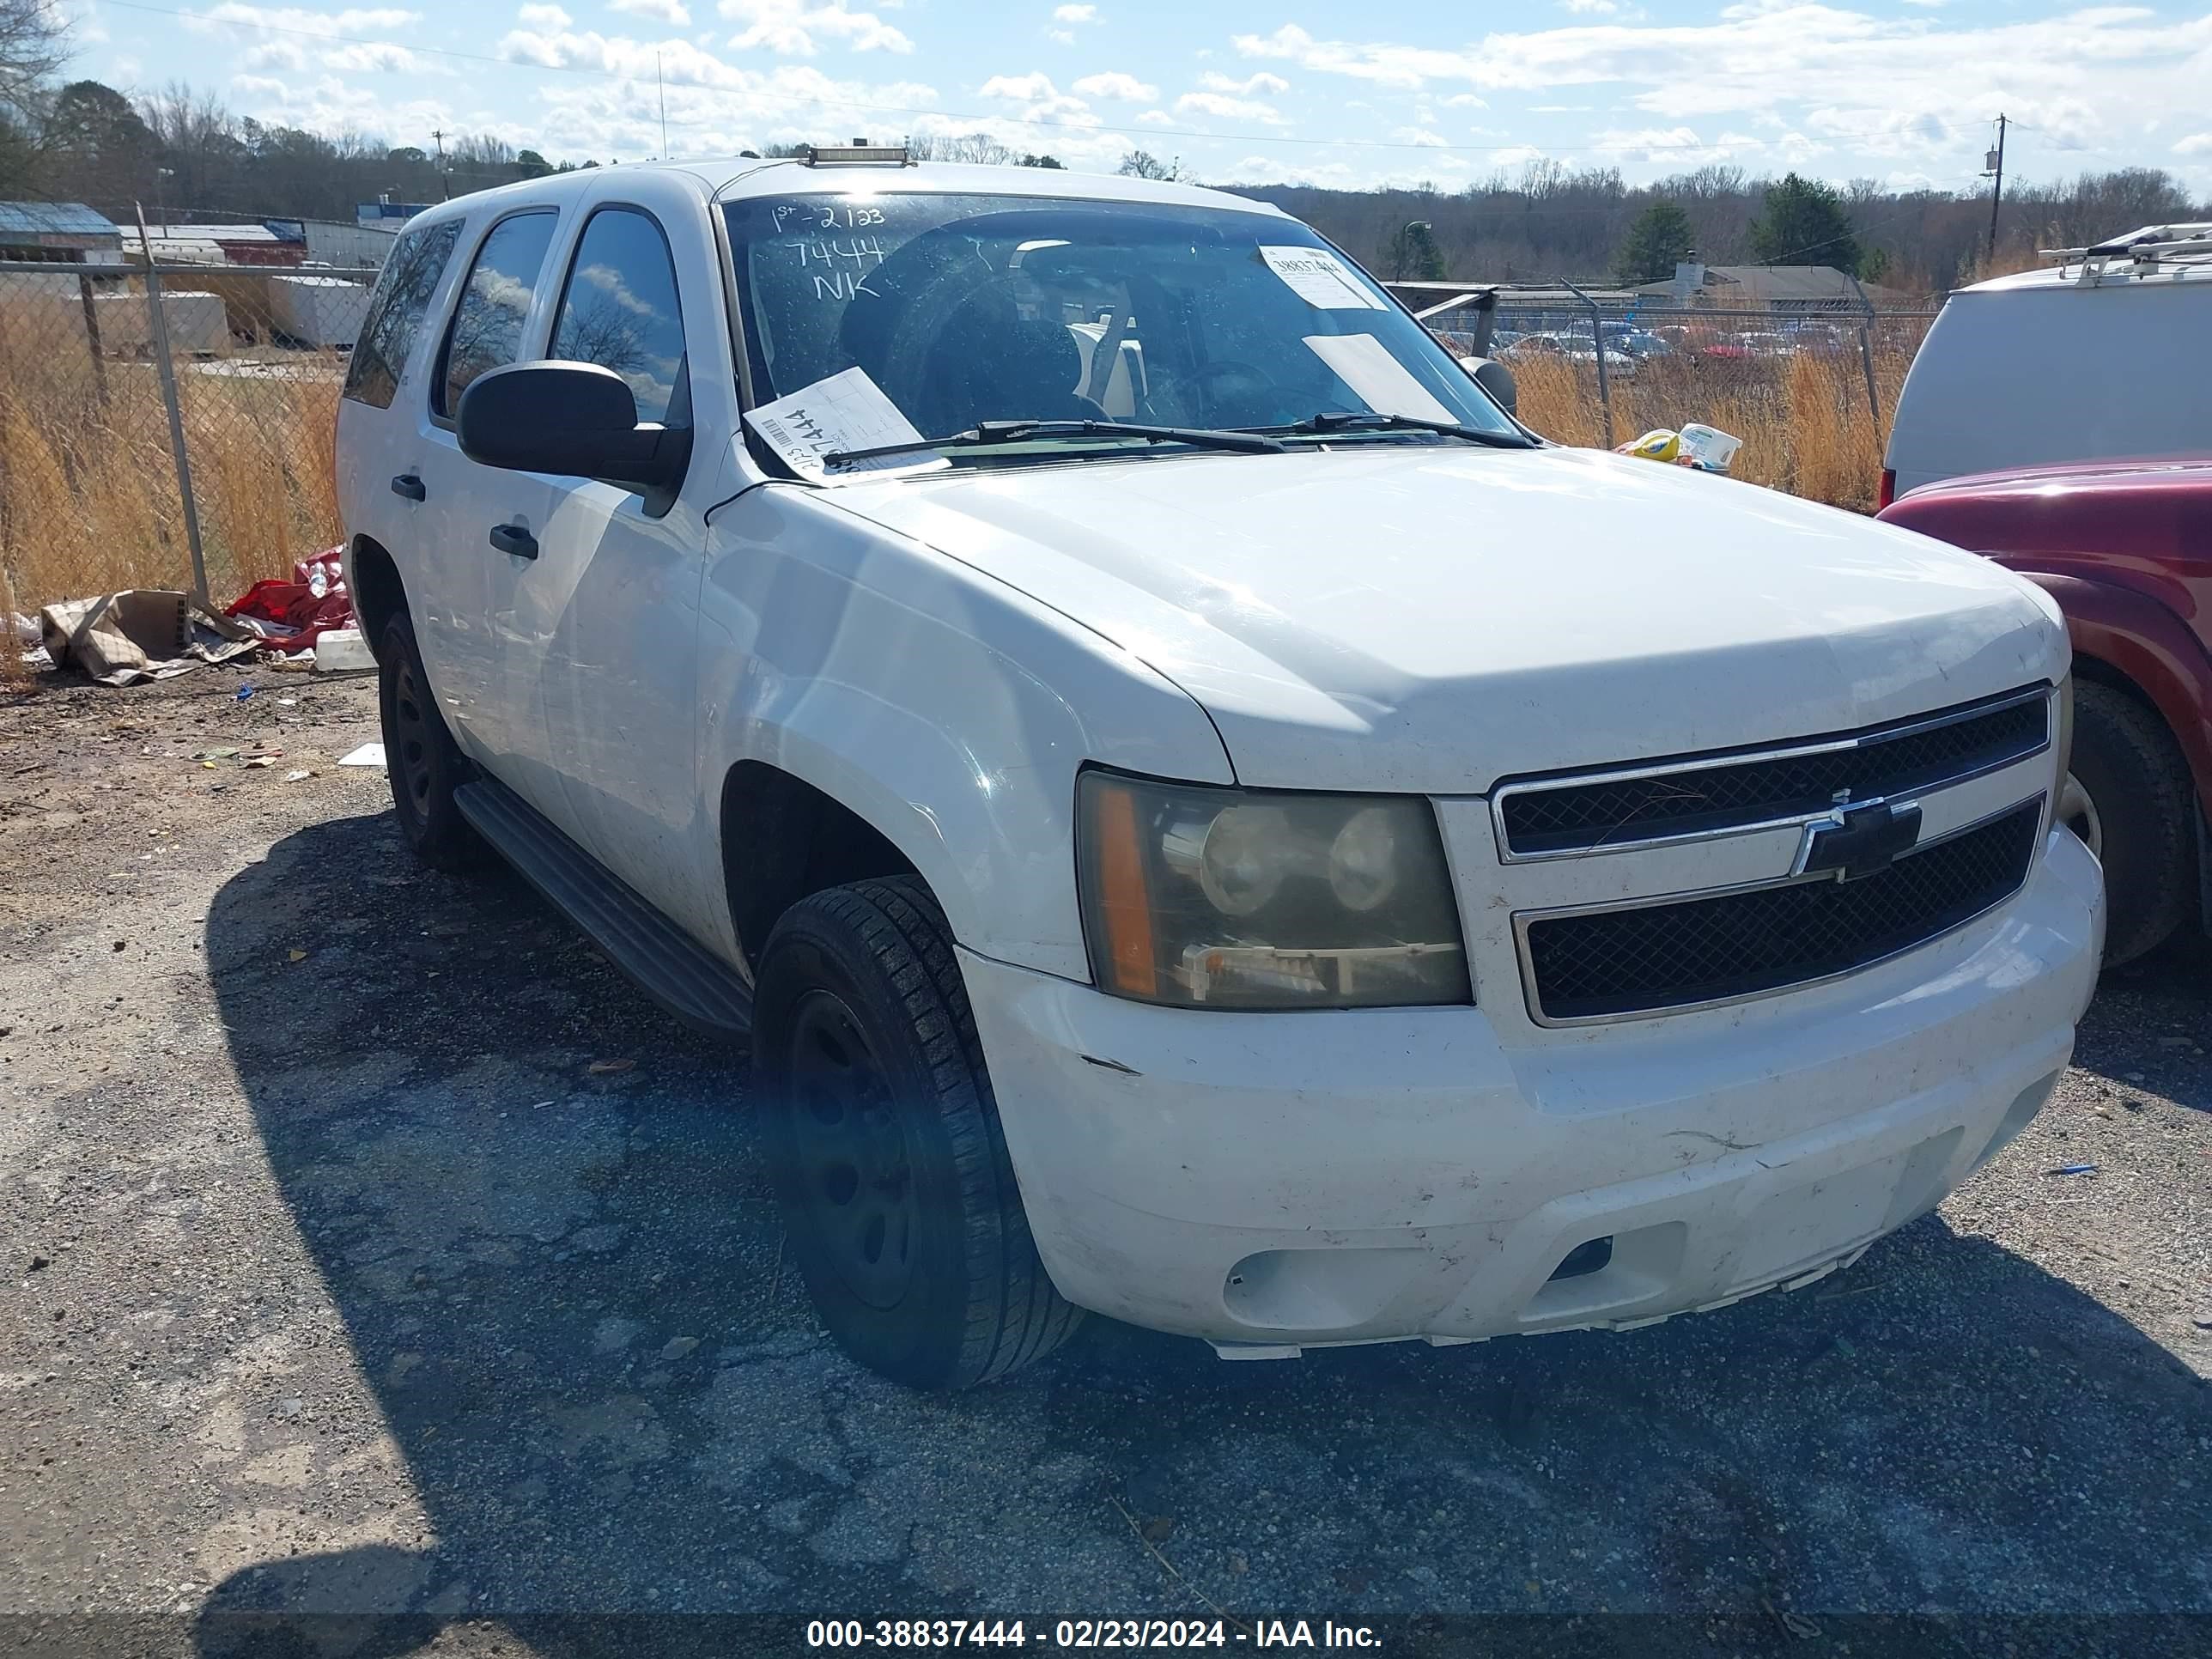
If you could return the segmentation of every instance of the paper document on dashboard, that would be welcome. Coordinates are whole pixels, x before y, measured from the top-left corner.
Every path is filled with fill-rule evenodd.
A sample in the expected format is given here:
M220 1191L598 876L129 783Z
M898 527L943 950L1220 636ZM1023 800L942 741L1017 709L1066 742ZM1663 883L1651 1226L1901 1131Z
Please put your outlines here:
M825 465L825 456L920 441L922 435L863 370L855 366L745 412L747 424L799 476L812 482L831 484L945 467L951 464L939 453L927 450L833 466Z
M1375 412L1445 422L1455 422L1460 418L1435 398L1373 334L1304 337L1304 343Z

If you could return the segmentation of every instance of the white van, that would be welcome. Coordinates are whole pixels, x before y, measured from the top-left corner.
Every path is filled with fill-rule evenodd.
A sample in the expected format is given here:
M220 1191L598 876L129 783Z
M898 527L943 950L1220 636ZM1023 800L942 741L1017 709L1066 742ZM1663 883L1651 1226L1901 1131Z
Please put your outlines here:
M2009 570L1938 542L1718 477L1543 443L1510 417L1392 296L1309 228L1264 204L1185 186L1021 168L911 166L902 149L852 148L790 160L609 167L527 181L430 208L398 238L349 370L336 436L350 589L376 653L398 829L437 868L495 849L674 1012L751 1052L748 1097L804 1281L838 1341L888 1376L944 1388L996 1377L1055 1348L1087 1309L1261 1358L1328 1344L1631 1326L1813 1281L1937 1202L2025 1126L2065 1067L2102 945L2097 866L2051 817L2068 740L2069 642L2055 604Z
M2147 227L2087 249L2063 251L2058 265L1979 283L1951 295L1913 362L1899 398L1884 464L1881 505L1911 489L1947 477L2023 466L2118 458L2148 458L2212 452L2212 222Z

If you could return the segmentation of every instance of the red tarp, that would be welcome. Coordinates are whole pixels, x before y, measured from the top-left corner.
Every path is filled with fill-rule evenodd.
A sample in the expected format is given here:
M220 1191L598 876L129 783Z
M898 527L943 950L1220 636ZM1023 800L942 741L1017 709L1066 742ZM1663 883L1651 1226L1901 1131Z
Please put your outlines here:
M255 582L245 594L224 608L227 616L267 623L297 631L268 636L270 647L291 653L310 649L323 632L354 626L354 614L343 580L341 548L335 547L295 565L291 580L270 579Z

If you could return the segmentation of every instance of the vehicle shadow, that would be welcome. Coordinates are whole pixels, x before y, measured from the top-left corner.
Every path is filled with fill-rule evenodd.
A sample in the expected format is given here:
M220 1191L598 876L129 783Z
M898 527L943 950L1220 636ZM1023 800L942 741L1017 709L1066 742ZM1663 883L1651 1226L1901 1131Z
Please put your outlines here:
M909 1395L848 1364L817 1333L783 1255L732 1054L684 1035L509 874L457 880L409 864L388 815L328 821L290 836L222 887L208 915L208 966L268 1162L343 1333L342 1433L315 1452L311 1528L277 1536L207 1598L197 1632L206 1653L412 1653L450 1619L490 1620L546 1653L639 1646L586 1615L1340 1613L1691 1609L1751 1620L1863 1609L2147 1611L2212 1607L2212 1390L2127 1322L2021 1257L1926 1218L1816 1287L1627 1334L1588 1334L1441 1352L1409 1346L1322 1353L1295 1364L1224 1364L1203 1347L1097 1321L1060 1359L1000 1387L949 1399ZM690 1629L707 1650L767 1650L718 1637L711 1623Z
M2108 1080L2115 1096L2126 1102L2147 1089L2198 1112L2212 1110L2212 941L2194 927L2185 927L2177 937L2135 964L2106 975L2081 1030L2075 1064Z

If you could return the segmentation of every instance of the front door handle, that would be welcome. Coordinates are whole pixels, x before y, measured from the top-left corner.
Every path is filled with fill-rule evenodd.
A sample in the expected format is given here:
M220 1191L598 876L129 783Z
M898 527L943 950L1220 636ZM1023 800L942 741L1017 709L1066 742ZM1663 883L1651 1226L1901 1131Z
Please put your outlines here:
M526 528L519 525L501 524L494 526L489 532L489 543L495 549L510 556L532 560L538 559L539 551L537 538Z
M427 489L422 479L413 473L404 473L392 477L389 487L394 494L412 501L422 502L427 499Z

